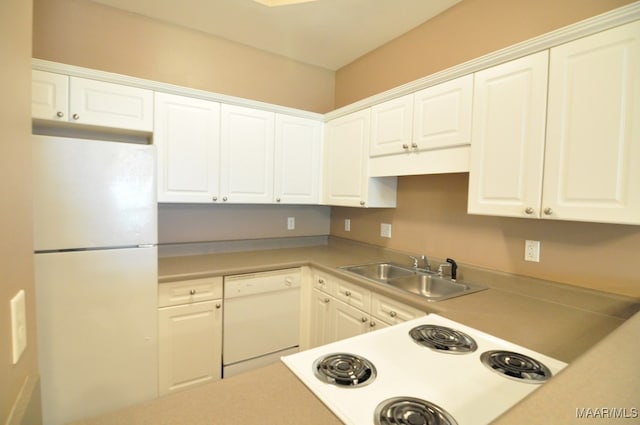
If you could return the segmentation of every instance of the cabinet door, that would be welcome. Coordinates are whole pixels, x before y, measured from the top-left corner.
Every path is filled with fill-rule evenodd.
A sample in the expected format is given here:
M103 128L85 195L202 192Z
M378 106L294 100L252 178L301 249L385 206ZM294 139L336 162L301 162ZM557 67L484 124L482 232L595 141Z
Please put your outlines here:
M159 394L164 395L216 380L221 378L222 318L222 300L212 301L169 307L159 309Z
M543 200L543 218L635 224L640 224L640 109L640 22L634 22L551 49L549 85L548 119Z
M523 217L540 217L539 207L541 198L545 132L548 52L545 51L475 73L473 119L468 206L468 213Z
M369 330L369 314L358 309L336 300L332 300L329 338L330 342L337 341L365 333Z
M32 118L39 119L67 121L68 117L69 101L69 76L36 70L32 70Z
M319 203L320 185L321 155L321 138L322 122L314 120L277 114L275 124L275 152L274 193L276 202L295 204L315 204Z
M153 132L153 92L149 90L75 77L70 77L70 121L84 124L148 132Z
M369 150L369 155L372 157L376 156L409 152L413 149L412 142L412 131L414 95L411 94L376 105L371 108L371 134Z
M318 290L314 289L312 292L311 308L310 333L311 333L310 342L311 347L317 347L329 343L330 322L332 302L335 303L335 299Z
M415 93L414 101L413 140L416 144L413 150L425 150L470 144L473 76L468 75L434 86L430 87Z
M327 135L325 147L325 156L324 161L325 165L324 176L325 202L332 205L349 206L366 206L366 165L364 147L368 145L370 130L370 110L369 109L344 116L331 121L327 125Z
M219 149L220 107L218 103L197 99L156 92L154 141L158 149L158 202L169 202L208 203L219 200Z
M230 105L222 105L221 140L221 193L225 202L244 203L271 203L273 199L274 130L274 113L249 108Z

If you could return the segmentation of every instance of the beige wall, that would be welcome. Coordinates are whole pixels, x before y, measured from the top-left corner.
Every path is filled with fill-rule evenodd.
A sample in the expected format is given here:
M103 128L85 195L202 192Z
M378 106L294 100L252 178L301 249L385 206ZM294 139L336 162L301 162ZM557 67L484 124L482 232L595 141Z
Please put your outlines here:
M0 144L2 151L0 158L0 356L0 424L39 423L38 373L37 369L33 269L33 256L31 210L31 154L30 139L31 129L30 106L30 67L31 45L32 5L31 0L1 0L0 5L0 56L3 60L0 91L3 95L0 101ZM27 334L28 340L26 352L16 365L12 365L9 302L21 288L26 293L27 311Z
M281 105L322 113L333 109L334 72L304 64L198 32L166 24L88 1L68 0L34 0L34 14L33 55L37 58L107 71Z
M336 108L345 105L494 51L632 2L633 0L464 0L451 9L387 44L337 71L336 76Z

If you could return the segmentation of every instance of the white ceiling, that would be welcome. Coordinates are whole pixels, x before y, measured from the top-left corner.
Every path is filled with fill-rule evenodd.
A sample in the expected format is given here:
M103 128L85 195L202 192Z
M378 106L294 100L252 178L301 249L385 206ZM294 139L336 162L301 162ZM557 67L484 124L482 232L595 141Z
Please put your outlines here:
M90 0L106 5L174 24L206 32L230 40L334 71L368 52L405 33L462 0L323 0L299 2L293 4L270 7L253 0Z

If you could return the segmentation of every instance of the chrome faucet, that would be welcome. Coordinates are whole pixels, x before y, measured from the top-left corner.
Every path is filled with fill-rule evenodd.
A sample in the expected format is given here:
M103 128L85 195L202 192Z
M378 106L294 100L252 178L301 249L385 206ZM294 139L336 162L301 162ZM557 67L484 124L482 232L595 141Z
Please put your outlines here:
M413 256L408 256L412 259L413 263L412 267L417 270L422 270L429 271L431 270L430 265L428 259L426 255L421 255L419 260L418 258ZM420 269L419 265L419 261L421 261L423 266Z

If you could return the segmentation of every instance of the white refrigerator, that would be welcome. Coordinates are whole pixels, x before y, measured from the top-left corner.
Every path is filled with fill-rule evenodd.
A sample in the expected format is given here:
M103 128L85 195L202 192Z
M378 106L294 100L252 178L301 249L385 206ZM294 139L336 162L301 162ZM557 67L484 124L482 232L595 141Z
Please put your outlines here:
M44 425L58 425L157 397L157 217L155 181L155 147L150 145L35 135L33 139L35 273L39 371L40 369Z

